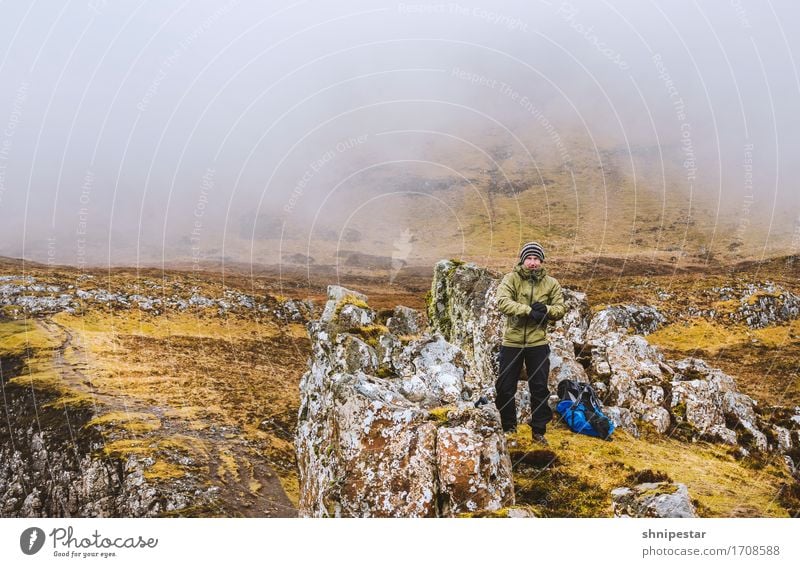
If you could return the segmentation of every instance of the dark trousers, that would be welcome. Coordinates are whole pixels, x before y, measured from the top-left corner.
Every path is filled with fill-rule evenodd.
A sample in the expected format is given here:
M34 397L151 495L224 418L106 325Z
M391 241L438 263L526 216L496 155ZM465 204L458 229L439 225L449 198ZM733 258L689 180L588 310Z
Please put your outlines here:
M545 434L547 422L552 420L553 414L548 404L549 392L547 383L550 368L549 357L550 349L548 345L520 348L501 346L499 357L499 377L496 383L496 404L501 415L502 426L505 432L516 427L517 421L515 398L520 373L524 361L531 397L532 414L531 427L535 433Z

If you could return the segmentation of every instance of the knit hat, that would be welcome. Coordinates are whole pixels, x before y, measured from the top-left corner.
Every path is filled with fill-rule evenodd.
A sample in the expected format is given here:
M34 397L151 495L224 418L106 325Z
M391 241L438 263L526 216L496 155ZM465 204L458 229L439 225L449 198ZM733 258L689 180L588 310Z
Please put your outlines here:
M545 259L544 251L542 247L539 243L535 242L529 242L524 245L521 250L519 256L519 262L522 263L527 257L532 255L538 257L543 263Z

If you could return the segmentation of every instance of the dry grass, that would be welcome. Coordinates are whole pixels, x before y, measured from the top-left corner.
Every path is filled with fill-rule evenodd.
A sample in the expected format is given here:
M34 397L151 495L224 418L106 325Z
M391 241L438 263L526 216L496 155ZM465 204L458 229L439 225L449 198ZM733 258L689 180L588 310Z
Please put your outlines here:
M782 483L790 478L779 458L756 469L749 463L735 460L729 453L730 448L722 445L699 443L690 444L659 436L638 440L623 431L615 431L612 441L608 442L587 436L574 434L563 426L552 427L547 435L552 450L544 451L530 442L530 428L521 425L513 438L519 446L511 456L517 460L515 475L519 504L534 507L539 515L554 516L585 516L602 517L611 515L610 491L615 488L632 484L630 478L640 471L656 471L665 474L675 482L686 484L702 515L712 517L750 516L767 517L784 517L788 514L776 501ZM524 455L540 453L539 466L526 466Z
M94 388L115 398L162 408L165 419L180 420L188 431L205 432L222 425L239 430L247 441L269 446L268 460L291 496L297 494L297 476L292 442L299 399L298 381L305 367L308 338L298 338L300 325L289 325L286 333L276 325L233 316L225 318L178 314L157 317L133 312L129 319L114 313L93 311L83 316L60 314L53 319L68 329L81 353L74 361L84 366ZM117 413L96 419L95 424L111 422L130 433L145 433L147 428L156 429L157 421L130 414L126 421ZM234 480L239 477L235 461L229 452L221 450L219 473L226 480ZM121 451L115 444L111 446L117 452Z

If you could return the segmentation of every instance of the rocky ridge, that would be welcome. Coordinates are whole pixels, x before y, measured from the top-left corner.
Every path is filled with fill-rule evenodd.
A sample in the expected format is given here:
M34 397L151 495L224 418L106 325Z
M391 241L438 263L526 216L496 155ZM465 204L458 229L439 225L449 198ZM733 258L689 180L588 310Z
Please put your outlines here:
M311 302L291 299L280 301L268 296L262 299L233 289L225 289L221 297L209 297L201 293L197 287L187 286L177 282L170 282L168 294L165 284L147 280L133 286L130 291L111 292L101 287L92 287L96 278L90 275L78 276L77 284L57 285L41 282L32 276L0 276L0 308L5 315L12 318L52 314L60 312L78 313L87 308L94 307L113 309L138 309L156 316L166 312L213 309L218 315L259 312L272 315L289 322L304 322L309 319L314 307Z

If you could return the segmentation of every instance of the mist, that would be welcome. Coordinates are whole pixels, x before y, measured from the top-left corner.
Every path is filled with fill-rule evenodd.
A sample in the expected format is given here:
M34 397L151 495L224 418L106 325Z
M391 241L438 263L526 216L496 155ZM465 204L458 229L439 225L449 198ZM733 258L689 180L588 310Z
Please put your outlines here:
M92 0L55 7L45 3L5 5L0 36L0 255L77 266L219 261L275 264L294 254L328 263L344 248L389 256L399 241L418 242L413 257L422 260L444 252L469 257L506 253L478 238L466 238L451 187L459 184L465 199L484 199L481 174L497 170L498 179L600 169L602 181L588 193L579 181L566 189L583 208L610 207L607 196L624 177L626 190L660 195L664 202L695 203L709 214L709 247L721 226L732 223L759 247L794 254L800 246L800 196L796 188L800 134L800 80L795 57L800 41L788 26L799 20L800 8L794 2L696 1L633 2L543 1L428 3L368 1L316 2L114 2ZM424 238L408 232L421 210L432 216ZM482 221L487 235L495 229L490 213ZM546 210L551 196L541 193L541 208ZM518 239L525 240L528 226L522 223Z

